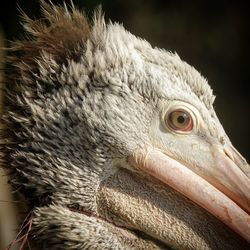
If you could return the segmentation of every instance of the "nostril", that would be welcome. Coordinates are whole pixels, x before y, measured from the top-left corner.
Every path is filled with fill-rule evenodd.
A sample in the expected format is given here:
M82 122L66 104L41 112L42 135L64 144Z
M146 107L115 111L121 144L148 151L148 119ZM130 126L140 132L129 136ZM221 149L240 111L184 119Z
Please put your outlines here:
M232 152L231 152L226 148L223 149L223 150L226 156L232 160L233 161L234 161L234 157Z

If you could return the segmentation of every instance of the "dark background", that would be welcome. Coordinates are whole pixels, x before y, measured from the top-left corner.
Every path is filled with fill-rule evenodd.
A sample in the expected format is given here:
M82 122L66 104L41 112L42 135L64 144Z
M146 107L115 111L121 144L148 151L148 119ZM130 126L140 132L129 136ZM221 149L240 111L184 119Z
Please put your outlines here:
M123 23L126 29L137 35L146 39L154 46L177 52L181 58L191 64L207 78L217 97L215 104L216 111L224 127L233 143L246 158L250 161L250 152L249 148L250 131L249 127L250 117L250 90L249 37L249 22L250 17L248 4L238 1L175 1L153 0L149 1L137 0L73 0L75 5L85 10L89 16L92 11L98 4L102 4L107 19ZM23 37L23 30L19 23L20 19L20 15L17 9L17 4L31 17L39 17L40 15L38 0L3 0L1 3L1 25L7 39L11 40ZM52 0L53 3L60 3L63 1L58 1Z

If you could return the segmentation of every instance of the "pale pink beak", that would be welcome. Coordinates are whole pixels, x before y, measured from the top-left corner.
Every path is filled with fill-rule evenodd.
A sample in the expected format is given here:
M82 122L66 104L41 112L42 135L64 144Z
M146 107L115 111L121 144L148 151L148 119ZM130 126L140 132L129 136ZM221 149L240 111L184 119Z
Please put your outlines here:
M226 153L222 152L218 154L216 159L217 165L212 172L206 175L199 175L195 173L186 166L155 149L149 149L145 152L139 152L129 157L129 162L135 167L140 169L170 186L208 211L222 221L233 230L250 242L250 181L249 179Z

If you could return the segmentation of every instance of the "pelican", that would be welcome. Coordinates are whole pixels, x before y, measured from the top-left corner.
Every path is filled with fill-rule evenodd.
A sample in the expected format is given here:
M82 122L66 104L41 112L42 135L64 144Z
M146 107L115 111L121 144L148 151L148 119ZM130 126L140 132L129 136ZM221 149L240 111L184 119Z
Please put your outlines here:
M5 113L2 118L6 128L2 152L13 190L17 190L26 205L26 217L16 240L24 240L22 247L30 241L38 249L232 249L249 249L250 235L250 168L247 162L233 146L216 115L213 104L215 98L209 85L204 77L175 53L152 47L148 42L129 33L120 23L105 23L102 11L96 10L91 21L73 6L56 6L42 1L43 16L42 20L32 20L23 14L23 23L28 35L23 41L15 42L10 49L11 56L8 61L5 106Z

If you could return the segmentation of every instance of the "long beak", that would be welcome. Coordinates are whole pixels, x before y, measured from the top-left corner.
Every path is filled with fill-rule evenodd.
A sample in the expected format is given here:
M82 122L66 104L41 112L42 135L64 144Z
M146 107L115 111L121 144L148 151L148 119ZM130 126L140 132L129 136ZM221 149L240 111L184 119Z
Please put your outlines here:
M138 168L163 182L193 201L221 220L233 230L239 234L249 242L250 242L250 217L249 212L250 190L249 192L250 184L249 179L229 157L224 153L217 156L217 165L214 172L214 178L212 178L210 173L206 179L206 177L198 175L184 165L155 149L149 149L145 152L139 152L130 157L129 158L129 162Z

